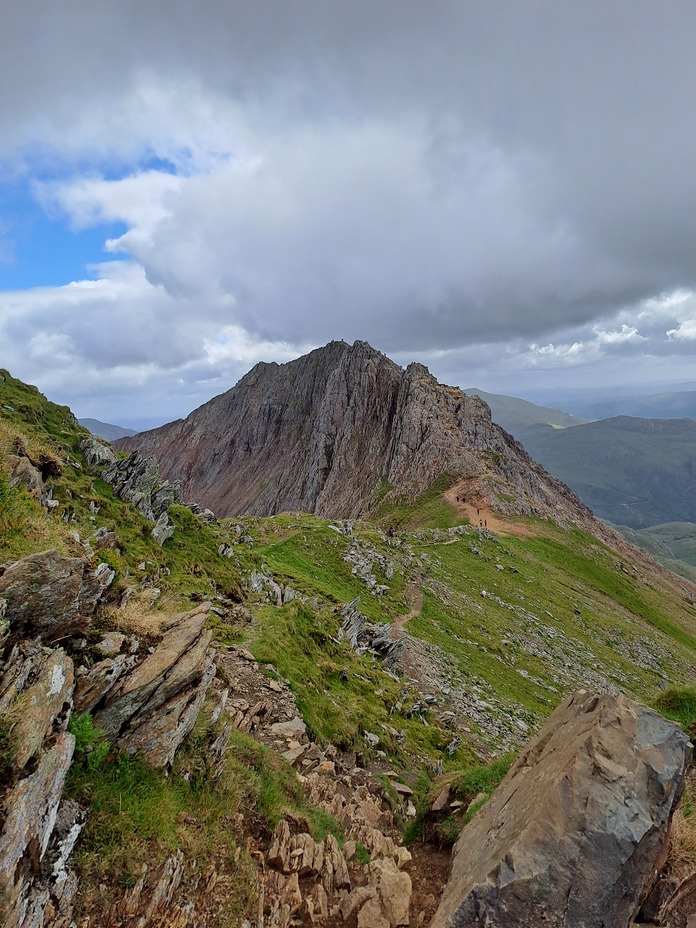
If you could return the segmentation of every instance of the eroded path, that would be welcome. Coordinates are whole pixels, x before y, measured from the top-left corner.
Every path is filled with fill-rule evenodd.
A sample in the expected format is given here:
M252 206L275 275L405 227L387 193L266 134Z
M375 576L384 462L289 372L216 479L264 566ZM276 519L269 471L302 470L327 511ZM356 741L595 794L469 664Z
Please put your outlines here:
M443 494L446 501L451 505L475 527L484 527L495 534L502 535L514 535L522 537L533 537L534 533L528 526L501 515L490 508L482 481L477 478L476 480L466 479L457 482Z
M391 633L393 639L400 637L400 631L405 624L420 613L423 602L423 593L421 589L413 584L409 584L405 590L405 598L407 603L411 608L409 613L397 617L391 624Z

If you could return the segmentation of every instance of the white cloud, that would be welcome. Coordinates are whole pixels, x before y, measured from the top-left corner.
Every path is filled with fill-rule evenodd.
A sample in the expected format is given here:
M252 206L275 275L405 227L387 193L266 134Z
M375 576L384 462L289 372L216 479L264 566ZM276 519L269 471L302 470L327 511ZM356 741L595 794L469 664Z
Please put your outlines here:
M164 389L166 375L182 381L178 397L199 395L195 383L217 384L263 355L284 358L332 338L366 338L403 361L422 356L468 384L495 370L499 376L618 370L645 358L687 357L693 346L696 235L689 201L696 122L690 96L696 74L688 24L696 13L680 4L560 4L503 2L503 7L449 0L331 3L307 0L275 7L272 27L264 4L214 0L173 10L163 0L50 4L27 0L8 11L0 38L0 81L14 90L0 99L0 157L5 176L35 177L35 194L51 216L67 216L76 230L119 221L127 230L105 243L106 251L124 258L94 268L96 279L0 296L0 333L7 364L33 378L51 376L67 395L70 378L118 388ZM616 42L630 20L632 42Z
M667 333L668 338L679 341L696 341L696 319L693 318L688 320L681 322L678 327L668 330Z

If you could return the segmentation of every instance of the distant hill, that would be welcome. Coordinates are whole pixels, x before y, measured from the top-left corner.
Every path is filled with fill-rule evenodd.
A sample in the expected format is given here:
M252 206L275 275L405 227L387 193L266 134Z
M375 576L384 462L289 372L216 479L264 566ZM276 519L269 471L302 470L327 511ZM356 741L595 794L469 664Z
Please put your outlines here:
M78 420L81 425L89 430L92 434L105 439L109 441L113 441L136 434L135 430L124 428L117 425L110 424L91 418L81 418Z
M583 414L592 419L608 418L622 415L627 416L659 419L696 418L696 390L667 392L651 395L620 397L587 403L582 408Z
M531 456L572 488L597 516L612 523L638 529L675 522L696 522L696 421L687 418L674 420L646 419L621 416L564 429L540 425L526 431L524 443Z
M657 560L675 572L696 581L696 524L689 522L678 522L637 530L624 526L615 526L630 542L646 551Z
M517 397L487 393L477 388L469 388L463 391L468 395L477 395L489 405L493 420L525 445L527 432L540 424L560 429L581 425L589 421L557 409L541 406Z

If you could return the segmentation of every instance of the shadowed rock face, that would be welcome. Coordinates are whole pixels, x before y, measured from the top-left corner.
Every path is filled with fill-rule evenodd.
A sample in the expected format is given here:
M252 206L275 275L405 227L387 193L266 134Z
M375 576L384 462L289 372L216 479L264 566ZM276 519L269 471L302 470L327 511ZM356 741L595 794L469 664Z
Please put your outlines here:
M564 701L517 761L497 791L463 831L455 847L452 873L431 928L537 928L540 924L552 928L628 928L661 863L673 811L681 795L692 747L679 727L623 696L601 697L582 691Z
M490 410L482 400L438 383L422 365L412 364L405 371L364 342L333 342L285 365L259 363L237 385L181 420L118 442L118 448L156 454L164 478L181 481L185 498L196 498L220 515L268 515L287 510L301 510L327 517L365 516L376 504L376 493L386 484L411 497L423 491L441 474L486 480L488 497L501 512L544 515L589 524L591 515L566 487L533 462L519 444L491 421Z

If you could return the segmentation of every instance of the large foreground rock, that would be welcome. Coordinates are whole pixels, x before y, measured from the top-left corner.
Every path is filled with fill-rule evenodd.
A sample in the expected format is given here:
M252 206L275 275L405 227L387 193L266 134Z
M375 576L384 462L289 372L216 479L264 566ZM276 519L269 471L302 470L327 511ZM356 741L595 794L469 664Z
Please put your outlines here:
M215 674L214 649L210 647L212 633L204 628L210 603L206 602L189 612L172 617L169 629L157 647L141 664L130 670L113 688L108 690L104 704L95 714L96 724L104 730L107 738L129 753L139 752L145 761L159 768L171 763L180 744L193 727L208 687Z
M599 696L581 691L558 707L539 735L522 754L494 795L463 831L455 847L452 874L431 928L539 928L626 928L636 913L660 862L672 814L680 796L692 749L680 728L623 696Z
M9 625L12 638L41 636L45 643L86 632L100 599L114 577L114 572L104 562L95 569L84 559L65 556L53 549L28 556L0 567L0 598L6 602L4 619Z

